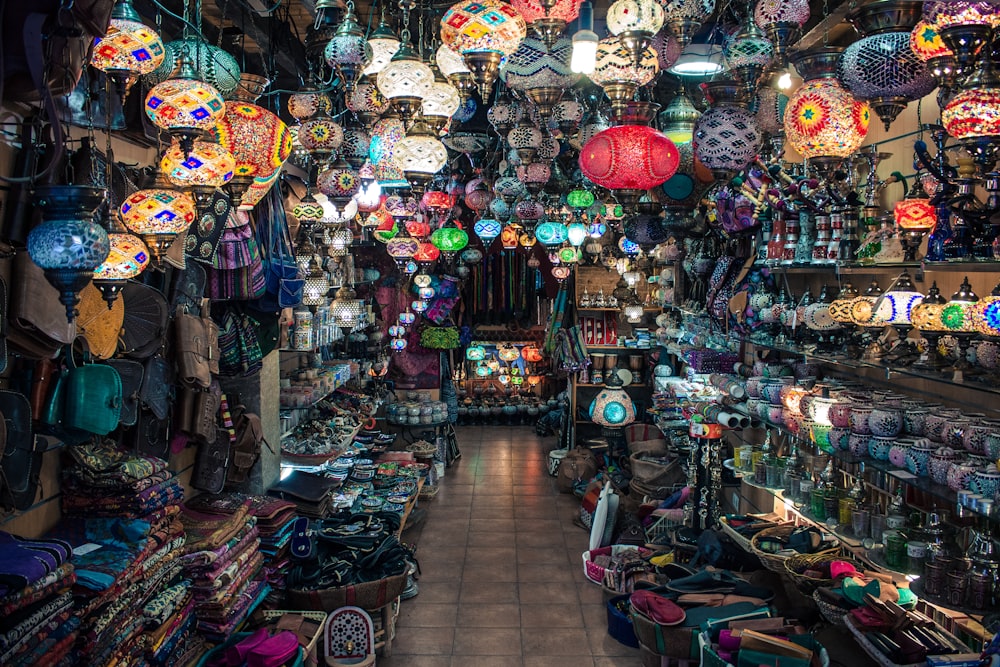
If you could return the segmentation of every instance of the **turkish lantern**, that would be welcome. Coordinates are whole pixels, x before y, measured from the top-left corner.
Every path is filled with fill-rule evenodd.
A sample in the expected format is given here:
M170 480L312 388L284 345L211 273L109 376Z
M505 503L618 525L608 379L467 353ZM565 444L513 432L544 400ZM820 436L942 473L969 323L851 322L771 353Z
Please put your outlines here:
M530 363L537 363L542 361L542 355L539 349L535 346L531 345L527 345L522 348L521 355L524 360Z
M585 176L598 185L623 194L638 194L661 184L674 174L679 164L679 153L672 141L660 132L648 126L634 125L622 125L603 130L586 143L580 153L579 164Z

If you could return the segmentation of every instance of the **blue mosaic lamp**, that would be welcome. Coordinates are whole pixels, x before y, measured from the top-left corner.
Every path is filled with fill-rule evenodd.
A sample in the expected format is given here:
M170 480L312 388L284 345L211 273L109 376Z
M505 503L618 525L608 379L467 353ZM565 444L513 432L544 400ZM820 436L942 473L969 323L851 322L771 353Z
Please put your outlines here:
M27 249L33 262L43 269L46 279L59 291L59 300L66 307L67 321L72 322L76 314L76 306L79 302L79 292L91 282L95 271L108 257L110 250L110 239L105 229L93 221L93 213L105 199L105 190L96 187L67 185L63 186L44 186L36 188L33 197L34 204L41 210L42 222L28 233Z
M589 416L593 422L606 428L613 429L622 428L634 422L636 415L635 406L631 399L622 387L622 381L617 372L610 372L603 388L591 403L589 410Z

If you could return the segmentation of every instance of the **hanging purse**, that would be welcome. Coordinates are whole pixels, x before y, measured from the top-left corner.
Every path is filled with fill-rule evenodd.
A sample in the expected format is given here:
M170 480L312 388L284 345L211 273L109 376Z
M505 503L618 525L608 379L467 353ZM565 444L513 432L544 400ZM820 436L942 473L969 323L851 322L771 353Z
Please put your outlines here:
M194 260L204 265L211 265L215 259L217 250L232 209L230 199L222 192L217 190L213 196L209 206L188 230L184 241L186 257Z
M237 405L232 408L231 417L232 421L230 459L227 468L226 485L240 485L247 481L250 470L260 457L261 449L261 444L265 442L262 425L259 415L247 412L245 406ZM229 404L224 404L224 411Z
M268 200L265 216L258 220L258 233L262 247L266 249L265 264L266 293L260 300L259 309L271 311L294 307L301 303L305 281L294 256L281 194L281 188L272 188L266 196Z
M143 365L138 362L127 359L111 359L106 363L118 372L122 385L122 403L120 421L121 425L131 426L137 423L140 398L140 393L144 372Z
M67 428L80 430L99 435L107 435L118 426L121 414L122 400L122 381L116 370L107 364L90 363L90 353L85 349L83 353L83 365L77 366L72 351L67 354L69 372L66 382L64 401L64 421Z
M76 336L76 323L67 323L65 306L60 303L58 291L46 280L42 269L35 264L27 253L23 252L16 255L13 261L10 324L8 335L9 344L22 356L31 359L53 358L62 346L71 343Z
M140 410L136 424L132 430L132 447L138 453L145 456L150 456L166 460L170 454L169 421L157 418L153 413Z
M190 314L185 306L174 317L175 331L174 347L179 381L189 386L208 388L213 374L219 374L219 329L211 317L207 317L207 306L203 306L203 313L197 316Z
M130 358L142 360L152 355L163 346L169 323L169 307L163 294L155 288L135 281L129 281L122 289L121 299L124 304L124 316L121 337L121 345L123 353Z
M218 429L216 438L212 442L199 444L194 468L190 484L195 488L213 494L221 493L224 489L231 445L230 434L227 429Z
M43 451L39 441L32 432L30 405L22 393L8 391L0 391L0 456L0 506L11 507L18 510L27 510L34 502L37 494Z
M142 406L150 410L157 419L164 420L169 416L170 403L173 380L170 365L162 355L156 354L145 360L142 385L140 389L140 401Z
M213 379L210 387L204 390L185 387L181 388L175 423L176 427L201 443L210 443L215 440L217 433L217 418L222 393L218 381Z
M258 245L246 213L232 210L213 262L207 269L207 295L214 301L247 301L259 299L267 291L263 266Z

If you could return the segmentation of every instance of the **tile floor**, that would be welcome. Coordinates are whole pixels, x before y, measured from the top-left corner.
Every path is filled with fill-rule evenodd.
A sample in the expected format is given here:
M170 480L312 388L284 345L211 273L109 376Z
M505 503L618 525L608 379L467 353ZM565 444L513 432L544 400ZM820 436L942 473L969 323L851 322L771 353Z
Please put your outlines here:
M402 602L391 658L378 657L378 667L639 667L639 651L625 646L608 636L603 590L584 578L581 555L587 549L588 533L570 522L579 505L576 497L558 493L546 470L547 451L555 446L555 438L537 438L532 427L457 427L461 457L447 472L437 497L420 503L427 511L425 524L404 534L404 541L415 542L422 572L418 597Z

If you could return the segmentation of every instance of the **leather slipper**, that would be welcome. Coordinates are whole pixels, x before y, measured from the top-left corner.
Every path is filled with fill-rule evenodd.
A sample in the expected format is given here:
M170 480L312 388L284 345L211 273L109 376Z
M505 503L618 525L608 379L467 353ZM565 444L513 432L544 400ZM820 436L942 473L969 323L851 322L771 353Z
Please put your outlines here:
M634 591L630 596L630 605L637 611L659 625L669 626L678 625L684 621L686 615L684 610L672 601L651 591L645 589Z
M294 658L300 647L298 637L291 631L282 631L270 637L250 650L246 657L247 667L280 667Z
M247 657L251 651L264 642L271 636L267 628L261 628L244 639L226 649L225 656L225 664L229 667L239 667L247 662Z

